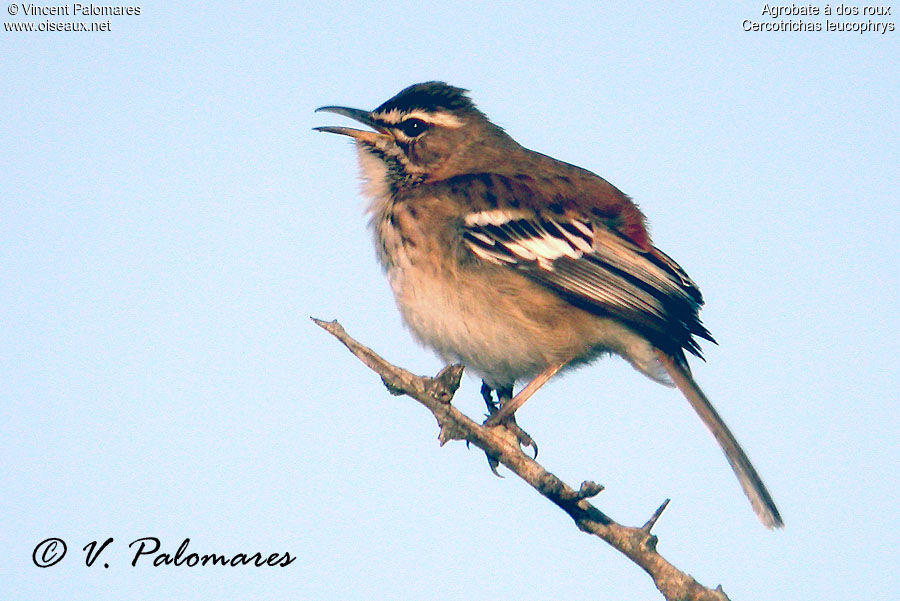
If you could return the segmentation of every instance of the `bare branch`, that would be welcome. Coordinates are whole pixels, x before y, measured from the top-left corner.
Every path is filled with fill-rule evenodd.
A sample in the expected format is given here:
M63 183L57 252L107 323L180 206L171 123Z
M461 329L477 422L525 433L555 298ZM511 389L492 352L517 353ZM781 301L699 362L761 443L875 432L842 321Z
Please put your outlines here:
M337 321L328 322L313 318L314 322L334 336L365 364L380 375L391 394L404 394L418 401L432 412L440 429L439 440L442 445L451 440L464 440L476 446L527 482L540 493L568 514L582 531L598 536L626 556L650 575L658 589L668 601L729 601L720 585L715 590L705 587L664 559L656 550L657 537L649 533L668 504L667 499L641 528L621 526L586 500L602 491L602 486L586 481L576 491L521 451L517 438L503 426L483 427L449 404L459 385L463 369L458 365L445 367L435 378L419 376L391 364L349 336Z

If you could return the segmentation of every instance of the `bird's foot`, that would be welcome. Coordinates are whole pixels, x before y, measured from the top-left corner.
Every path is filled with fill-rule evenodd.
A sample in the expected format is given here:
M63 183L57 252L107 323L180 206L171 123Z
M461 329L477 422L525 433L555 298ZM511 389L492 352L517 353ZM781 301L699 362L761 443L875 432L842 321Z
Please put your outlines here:
M482 383L481 392L489 413L483 425L487 427L503 427L515 440L520 447L531 447L533 451L533 457L537 458L538 448L533 438L517 424L514 415L510 415L497 420L497 415L501 410L504 400L508 401L511 396L512 390L497 390L498 401L494 400L492 390L487 384ZM497 458L486 454L488 462L493 473L499 477L497 470L499 463Z
M503 427L513 436L520 447L531 447L533 450L533 458L536 459L538 452L538 446L532 437L518 425L513 414L503 419L497 424L490 423L490 415L484 424L487 427Z

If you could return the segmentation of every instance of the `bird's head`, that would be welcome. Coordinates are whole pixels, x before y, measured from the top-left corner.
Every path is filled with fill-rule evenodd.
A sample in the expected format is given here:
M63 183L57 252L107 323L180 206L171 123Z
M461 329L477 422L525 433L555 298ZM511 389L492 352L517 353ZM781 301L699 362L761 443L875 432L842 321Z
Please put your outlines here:
M346 135L354 139L361 151L383 162L392 186L400 187L428 180L439 180L465 173L482 171L503 157L505 150L517 145L498 127L494 125L479 111L463 89L440 82L427 82L410 86L371 111L339 106L318 107L317 112L331 112L349 117L369 127L374 131L335 126L315 127L317 131Z

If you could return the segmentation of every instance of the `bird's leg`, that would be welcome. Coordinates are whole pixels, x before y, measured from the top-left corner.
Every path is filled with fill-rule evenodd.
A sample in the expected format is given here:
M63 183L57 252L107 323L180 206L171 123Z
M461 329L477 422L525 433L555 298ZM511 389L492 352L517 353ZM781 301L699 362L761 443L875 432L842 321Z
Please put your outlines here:
M491 389L487 384L483 382L481 392L488 408L490 414L485 422L486 426L502 425L506 428L514 435L521 446L530 447L534 448L534 456L537 456L538 448L536 444L529 434L519 427L516 422L514 415L510 414L501 418L499 421L494 421L497 415L501 414L508 403L512 402L512 388L497 388L497 402L494 401L491 395ZM496 466L492 463L493 470ZM493 462L489 456L489 462Z
M501 407L500 411L493 413L484 424L486 426L492 426L500 423L508 418L512 418L512 414L523 404L542 386L566 364L564 363L552 365L541 372L512 398L501 402ZM501 391L498 389L498 396ZM511 389L509 393L511 396Z
M482 381L481 389L481 393L483 398L485 402L490 416L494 415L498 411L499 407L498 403L493 400L492 392L492 388Z
M489 414L489 416L495 414L499 409L498 403L494 401L492 394L492 389L486 382L482 381L481 392L483 398L486 404ZM486 456L491 470L497 477L502 477L497 470L500 464L498 459L485 451ZM498 398L500 396L498 392Z

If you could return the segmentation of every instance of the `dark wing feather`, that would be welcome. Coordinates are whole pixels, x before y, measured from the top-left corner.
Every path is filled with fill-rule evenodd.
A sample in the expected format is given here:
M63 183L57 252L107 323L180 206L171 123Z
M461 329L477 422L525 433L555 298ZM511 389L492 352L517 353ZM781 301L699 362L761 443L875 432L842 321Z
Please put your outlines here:
M660 348L678 357L683 349L700 357L700 349L694 336L713 341L712 337L700 321L698 314L703 302L699 289L675 262L657 249L643 250L601 221L558 216L527 217L520 211L491 210L471 214L465 221L463 235L468 248L482 259L515 269L559 293L572 303L595 313L617 317L645 335Z

